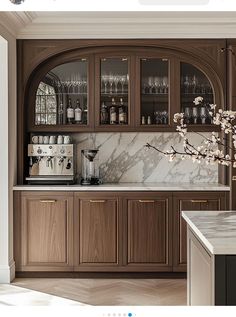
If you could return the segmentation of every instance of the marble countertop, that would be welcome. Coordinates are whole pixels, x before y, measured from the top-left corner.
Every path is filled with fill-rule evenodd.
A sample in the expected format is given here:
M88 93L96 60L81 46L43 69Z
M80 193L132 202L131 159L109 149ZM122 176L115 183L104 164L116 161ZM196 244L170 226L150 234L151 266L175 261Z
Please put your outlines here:
M199 239L212 254L219 255L236 255L236 211L182 211L182 216L195 234Z
M111 184L105 183L107 184L103 184L96 186L82 186L78 184L72 185L22 185L14 186L12 190L27 191L37 191L41 190L52 191L81 191L85 192L90 191L229 191L231 187L223 185L214 183L214 184L201 183L197 184L183 183L109 183Z

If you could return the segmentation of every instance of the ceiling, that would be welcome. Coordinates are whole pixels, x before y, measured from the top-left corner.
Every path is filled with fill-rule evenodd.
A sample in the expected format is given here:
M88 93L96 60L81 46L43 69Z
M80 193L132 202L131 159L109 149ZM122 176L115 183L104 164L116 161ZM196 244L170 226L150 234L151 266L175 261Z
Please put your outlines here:
M35 38L49 39L54 38L151 38L236 38L236 12L146 12L117 12L57 12L53 11L49 12L41 11L40 12L32 11L28 12L24 11L10 11L6 12L0 12L0 24L4 25L16 38L26 39Z

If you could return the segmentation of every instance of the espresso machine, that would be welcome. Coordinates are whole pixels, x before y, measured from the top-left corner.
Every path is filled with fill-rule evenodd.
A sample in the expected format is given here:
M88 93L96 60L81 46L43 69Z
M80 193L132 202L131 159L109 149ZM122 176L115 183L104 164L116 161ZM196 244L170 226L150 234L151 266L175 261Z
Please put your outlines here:
M75 183L76 171L76 164L75 157L76 153L74 144L28 144L29 175L29 177L26 177L26 181L30 184L71 184Z
M82 170L81 185L97 185L101 184L101 181L99 177L99 169L98 150L96 149L88 149L84 150L81 150L81 156Z

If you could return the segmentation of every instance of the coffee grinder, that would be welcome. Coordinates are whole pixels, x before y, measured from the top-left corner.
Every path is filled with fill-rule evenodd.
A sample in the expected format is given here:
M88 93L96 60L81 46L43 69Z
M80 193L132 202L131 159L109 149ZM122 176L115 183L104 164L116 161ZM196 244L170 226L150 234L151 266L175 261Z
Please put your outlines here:
M81 150L81 156L82 170L81 185L97 185L101 184L101 181L99 177L99 169L98 150L92 149L88 149L84 150Z

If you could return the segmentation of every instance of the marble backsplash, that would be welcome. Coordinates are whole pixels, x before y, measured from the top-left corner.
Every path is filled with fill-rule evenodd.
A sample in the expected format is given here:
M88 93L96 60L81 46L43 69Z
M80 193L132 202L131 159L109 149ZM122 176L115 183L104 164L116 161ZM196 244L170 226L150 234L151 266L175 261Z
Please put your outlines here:
M147 142L163 150L170 149L171 145L174 145L176 149L182 149L182 140L178 133L80 133L72 136L77 144L77 154L78 174L81 175L81 150L84 149L94 148L99 149L100 175L104 183L142 182L146 183L151 182L171 182L175 183L179 182L200 183L218 183L218 168L217 164L213 165L209 165L194 163L190 159L184 160L178 159L172 162L168 162L168 158L152 149L148 149L144 147ZM196 146L202 143L202 137L193 133L189 133L189 138ZM204 133L205 137L210 134Z

